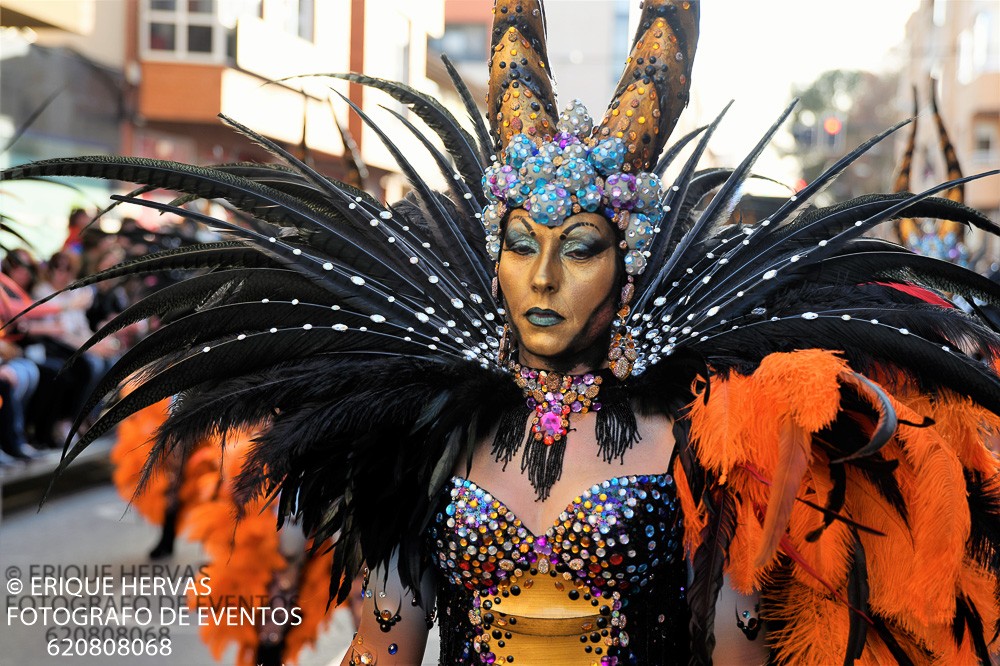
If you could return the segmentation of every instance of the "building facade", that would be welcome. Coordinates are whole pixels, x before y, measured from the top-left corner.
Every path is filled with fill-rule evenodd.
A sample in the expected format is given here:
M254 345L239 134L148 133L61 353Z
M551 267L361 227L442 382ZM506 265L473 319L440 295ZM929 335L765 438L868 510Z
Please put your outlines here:
M639 4L629 0L592 0L582 3L578 0L546 0L545 5L547 32L547 49L553 77L556 81L560 106L580 97L596 120L603 117L625 65L631 44L630 11L638 14ZM431 50L447 54L473 89L481 103L485 102L492 23L492 3L487 1L445 0L444 32L441 38L431 41Z
M921 189L941 181L945 174L943 159L937 148L937 134L929 113L930 87L936 81L940 110L964 173L968 175L1000 168L1000 4L993 0L921 0L920 6L907 23L908 65L901 79L899 102L902 115L911 113L911 85L917 88L920 111L917 145L914 163L912 188ZM995 221L1000 221L1000 186L995 177L967 183L965 187L965 203L985 212ZM983 270L1000 263L1000 240L973 229L966 237L973 256L978 256L977 267ZM903 137L896 148L901 151Z
M204 0L3 0L2 98L0 102L0 142L22 128L25 133L2 159L7 164L78 154L115 153L204 164L244 161L274 161L267 152L225 126L218 117L222 113L273 140L334 178L344 178L349 172L340 126L350 131L369 170L367 186L393 200L403 195L408 186L379 140L350 110L341 93L380 121L388 115L379 105L394 106L389 97L342 81L296 76L353 71L404 82L436 94L440 85L428 76L427 39L441 36L444 25L443 0ZM413 139L402 126L393 136L406 150ZM27 119L52 93L57 96L30 125ZM429 155L424 163L416 157L417 167L435 168ZM94 202L103 200L95 191Z

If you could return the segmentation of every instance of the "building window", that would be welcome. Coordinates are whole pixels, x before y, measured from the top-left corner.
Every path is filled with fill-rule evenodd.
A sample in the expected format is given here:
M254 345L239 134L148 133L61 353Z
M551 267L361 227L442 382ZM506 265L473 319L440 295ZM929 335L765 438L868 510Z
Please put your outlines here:
M199 14L212 14L214 10L214 0L187 0L188 8L188 13Z
M150 49L164 51L172 51L176 49L176 25L168 23L158 23L154 22L149 24L149 43Z
M147 0L142 5L144 10L141 19L146 28L143 32L145 39L144 47L145 55L156 58L187 58L191 56L200 61L218 62L224 60L225 38L225 28L220 23L216 15L217 5L216 0Z
M442 38L428 40L428 44L430 48L447 55L452 60L456 62L470 62L481 63L487 59L489 43L487 26L483 24L447 24Z
M974 123L973 130L973 160L977 162L993 162L1000 158L1000 140L998 140L998 122L991 120L979 120Z
M212 53L213 28L211 26L193 25L188 25L188 51L194 53Z

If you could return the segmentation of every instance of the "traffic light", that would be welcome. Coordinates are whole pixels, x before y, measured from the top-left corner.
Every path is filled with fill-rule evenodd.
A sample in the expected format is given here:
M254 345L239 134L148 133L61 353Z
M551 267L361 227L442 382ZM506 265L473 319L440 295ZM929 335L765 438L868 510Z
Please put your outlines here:
M843 145L844 125L843 121L838 117L834 115L830 115L825 118L822 123L823 135L823 145L831 149L838 149Z

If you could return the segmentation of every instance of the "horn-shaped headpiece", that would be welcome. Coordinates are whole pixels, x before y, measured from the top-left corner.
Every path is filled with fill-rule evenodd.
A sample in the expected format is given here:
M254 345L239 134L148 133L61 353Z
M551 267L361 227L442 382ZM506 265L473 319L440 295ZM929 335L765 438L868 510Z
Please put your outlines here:
M484 173L483 186L491 202L483 213L489 254L497 259L500 249L499 228L510 207L524 207L536 223L556 227L568 217L581 212L598 212L617 225L623 234L626 270L630 276L643 272L649 244L660 220L663 195L657 175L649 173L688 99L691 68L698 35L698 4L688 0L646 0L628 64L604 119L598 128L582 103L575 99L555 118L555 101L546 50L544 12L540 0L495 0L487 109L498 146L497 160Z
M688 101L692 68L698 35L699 9L697 2L669 0L646 0L629 58L610 105L597 132L598 138L619 137L626 143L627 154L623 171L642 171L651 168Z
M969 251L965 241L965 228L961 223L949 220L925 221L908 217L899 219L896 223L896 231L901 243L906 247L920 254L967 265L969 260ZM938 136L940 153L945 162L948 180L960 180L963 174L953 145L951 141L938 106L936 81L932 78L930 82L931 105ZM913 120L910 133L894 184L893 192L909 192L911 188L910 178L917 137L918 114L919 108L917 87L913 85ZM944 197L958 203L964 203L964 184L959 184L943 192Z
M487 111L497 144L502 150L515 134L525 134L538 144L555 133L555 96L547 55L544 10L539 0L496 0L494 7L494 18L489 66L490 78L487 96Z

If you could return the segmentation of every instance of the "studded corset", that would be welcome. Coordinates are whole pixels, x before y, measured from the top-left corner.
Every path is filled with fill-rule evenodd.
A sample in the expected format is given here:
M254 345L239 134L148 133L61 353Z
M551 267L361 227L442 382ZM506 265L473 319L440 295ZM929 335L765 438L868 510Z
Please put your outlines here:
M433 556L443 580L439 586L439 620L442 636L441 664L500 663L578 665L686 663L688 655L686 586L687 574L682 551L683 528L672 477L667 474L615 477L594 485L572 501L544 534L533 534L500 500L471 481L455 477L443 492L440 508L428 532Z

